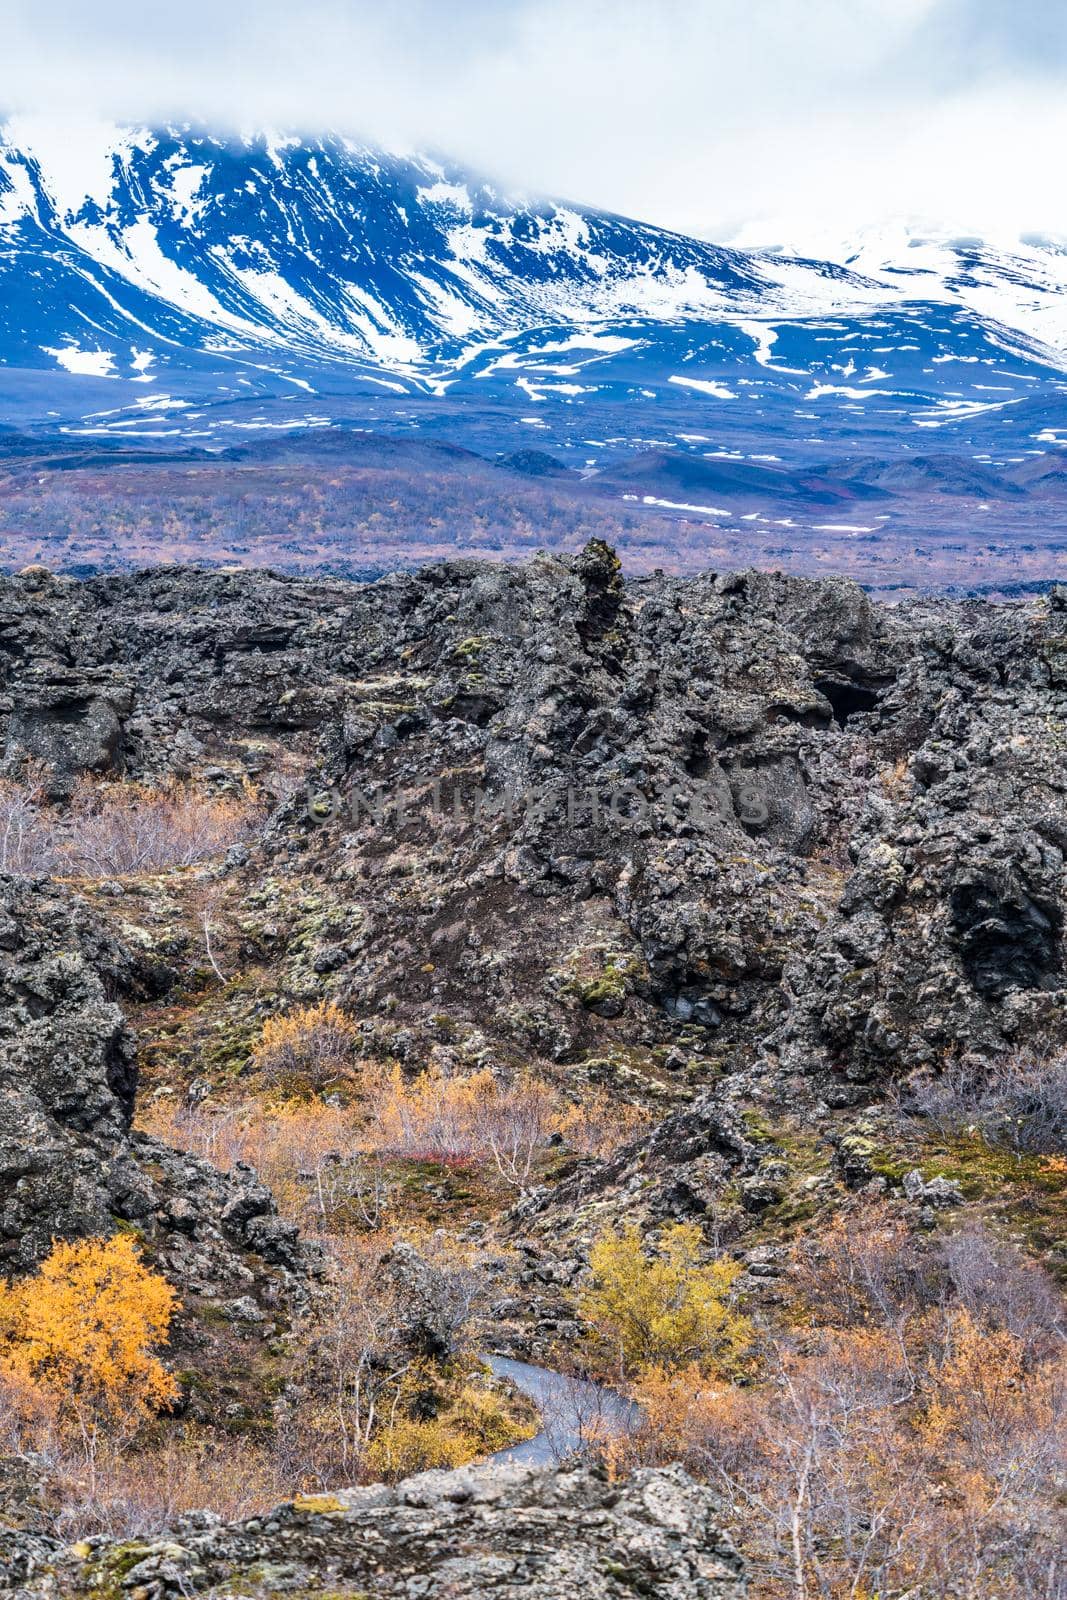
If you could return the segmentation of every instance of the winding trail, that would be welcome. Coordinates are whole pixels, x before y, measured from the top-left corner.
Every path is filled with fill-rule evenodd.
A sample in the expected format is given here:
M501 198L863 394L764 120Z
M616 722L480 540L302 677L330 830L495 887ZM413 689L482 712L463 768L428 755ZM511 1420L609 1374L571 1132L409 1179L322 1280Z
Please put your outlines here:
M541 1413L542 1429L536 1436L492 1455L489 1459L498 1462L519 1462L536 1465L552 1464L579 1449L593 1437L628 1432L636 1426L640 1414L637 1405L611 1390L586 1380L566 1376L554 1371L505 1357L491 1355L484 1358L496 1376L508 1379L535 1403Z

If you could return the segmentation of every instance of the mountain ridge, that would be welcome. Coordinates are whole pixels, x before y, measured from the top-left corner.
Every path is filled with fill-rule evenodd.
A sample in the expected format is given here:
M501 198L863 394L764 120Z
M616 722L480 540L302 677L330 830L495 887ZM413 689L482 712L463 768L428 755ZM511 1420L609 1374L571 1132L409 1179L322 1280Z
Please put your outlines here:
M751 225L729 241L731 247L783 259L824 258L849 271L883 282L889 279L902 288L910 285L924 298L937 291L1034 339L1061 355L1067 346L1067 238L1044 234L986 233L914 219L894 218L842 232L804 222ZM787 242L777 245L769 242L777 236Z
M38 125L9 122L0 151L0 222L7 231L28 224L80 251L110 274L237 339L271 336L264 311L323 353L370 358L403 373L408 363L470 335L480 317L482 336L515 326L515 312L551 325L594 310L600 288L600 311L614 315L649 308L654 313L715 309L718 291L760 296L771 287L753 257L607 213L499 195L491 185L427 157L394 155L333 136L307 141L268 135L229 140L193 129L98 129L95 149L86 133L78 156L50 144ZM510 268L511 317L498 305L485 266ZM339 262L325 254L337 245L335 222L363 224ZM318 282L302 296L299 253L313 257ZM411 256L421 265L448 257L447 278L417 271ZM289 204L284 240L267 211ZM626 254L596 248L610 231L621 237ZM200 287L189 281L187 261L200 251ZM365 283L335 277L340 264L365 274ZM848 272L819 267L816 277L849 282ZM216 237L211 225L225 204L225 234ZM558 294L566 257L571 301ZM407 253L384 263L380 255L406 242ZM402 200L411 195L418 205L417 228Z
M730 382L815 377L807 397L867 398L889 374L878 362L819 361L829 320L897 317L914 338L918 295L848 265L712 244L605 211L500 191L493 183L432 157L384 152L338 136L220 135L189 125L155 129L99 125L67 128L18 117L0 125L0 360L9 367L151 384L176 371L201 395L264 388L264 377L313 393L326 381L438 397L514 370L511 399L574 398L586 385L563 382L651 343L655 380L694 390L689 401L740 399ZM952 328L923 327L932 364L991 362L1004 352L1057 373L1065 357L1026 333L941 295L939 309L959 319ZM720 334L707 349L676 350L669 331L688 323ZM717 361L720 374L663 371L686 360ZM836 343L856 343L852 323Z
M33 448L13 444L4 456L26 462L1 485L5 560L98 564L102 528L121 563L201 547L203 526L212 529L205 557L232 560L277 519L276 493L324 494L330 505L329 540L358 545L361 570L485 538L496 550L525 549L532 534L483 477L478 492L483 519L468 523L466 490L431 469L421 488L361 474L360 438L412 439L471 452L485 464L533 454L558 462L561 488L599 501L555 501L543 537L559 548L568 522L642 547L632 559L691 570L709 561L844 570L868 582L877 545L881 579L913 581L936 540L946 582L1053 576L1063 545L1057 453L1067 441L1065 355L1017 325L1024 289L1013 279L999 303L974 245L946 254L944 270L878 279L886 255L872 246L846 265L716 245L592 208L513 193L444 159L378 150L342 137L225 136L192 127L78 129L15 118L0 132L0 421L42 444L41 457L85 467L76 482L33 488ZM302 481L249 480L239 465L248 442L265 463L271 441L332 431L337 437ZM140 481L148 498L132 548L123 546L127 495L107 463L120 443L123 453L152 452L159 470ZM205 524L176 524L155 510L180 490L178 519L188 516L191 451L236 466L215 478ZM369 509L376 491L404 503L402 553ZM889 492L872 516L827 516L828 509ZM1042 328L1055 296L1034 291ZM347 462L344 488L331 482L331 461ZM97 457L78 457L93 441L108 447ZM273 534L259 559L279 559Z

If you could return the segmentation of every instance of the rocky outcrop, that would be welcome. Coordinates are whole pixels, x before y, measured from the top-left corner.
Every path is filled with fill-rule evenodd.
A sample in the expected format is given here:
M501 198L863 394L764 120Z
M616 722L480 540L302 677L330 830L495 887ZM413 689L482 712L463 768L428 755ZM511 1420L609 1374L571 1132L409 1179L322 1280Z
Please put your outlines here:
M213 1167L130 1131L137 1077L134 1042L116 998L136 983L136 962L82 901L58 885L0 877L0 1269L7 1273L30 1269L47 1254L55 1237L107 1236L118 1227L135 1230L154 1260L183 1293L217 1299L252 1294L276 1317L300 1301L315 1258L277 1214L273 1199L249 1169L225 1177Z
M1065 856L1067 845L1067 746L1064 741L1065 681L1054 665L1056 632L1052 614L971 607L918 639L924 650L905 666L881 715L890 730L897 718L907 727L906 706L930 708L920 734L902 750L900 789L868 792L849 844L852 869L833 917L810 946L794 952L784 976L792 1004L778 1041L791 1058L813 1053L856 1080L932 1066L967 1049L993 1055L1015 1045L1063 1042Z
M59 1546L54 1534L54 1522L45 1486L48 1474L48 1464L39 1457L20 1455L0 1455L0 1590L14 1588L37 1572L53 1557Z
M1067 654L1060 610L1043 598L1011 605L927 602L879 608L852 582L799 580L761 572L623 581L611 551L595 542L579 558L538 558L522 568L456 561L362 585L176 569L89 580L0 580L0 727L10 771L27 755L55 764L57 785L108 760L134 776L190 772L220 786L281 771L308 775L235 869L247 949L270 952L282 1002L333 994L360 1020L367 1053L453 1070L534 1066L576 1086L623 1080L627 1097L674 1118L607 1180L618 1186L683 1184L693 1206L727 1179L759 1180L750 1152L718 1135L729 1092L686 1105L724 1075L758 1070L769 1094L787 1101L802 1078L831 1106L869 1099L884 1081L965 1054L1054 1048L1067 1034L1063 956L1067 827ZM42 1001L55 1023L79 1006L97 1090L80 1110L79 1138L94 1137L93 1118L123 1120L124 1043L107 995L81 1005L62 973L48 978L66 997ZM83 742L63 736L62 695L110 705L119 731ZM55 1214L94 1213L73 1195L74 1163ZM45 1107L40 1147L57 1137ZM574 1186L603 1178L583 1168Z
M379 1600L417 1596L429 1600L478 1600L490 1593L505 1600L625 1600L637 1593L669 1600L737 1600L743 1593L740 1559L721 1529L715 1496L677 1469L644 1470L619 1483L593 1471L500 1465L418 1475L392 1488L383 1485L303 1497L264 1516L228 1525L203 1512L184 1519L162 1537L116 1545L102 1539L50 1554L37 1539L10 1584L24 1600L57 1600L113 1592L144 1600L240 1593L254 1600L299 1593L365 1594Z

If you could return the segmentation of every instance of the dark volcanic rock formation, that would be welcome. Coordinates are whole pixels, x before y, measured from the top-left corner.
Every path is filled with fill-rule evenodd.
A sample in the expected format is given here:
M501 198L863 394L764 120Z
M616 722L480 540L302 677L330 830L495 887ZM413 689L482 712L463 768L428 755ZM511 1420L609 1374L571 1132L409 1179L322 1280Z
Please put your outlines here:
M253 1294L276 1316L300 1301L314 1257L297 1239L295 1228L278 1218L272 1197L250 1171L224 1178L215 1168L130 1131L136 1084L135 1046L115 997L135 987L136 963L81 900L56 885L0 877L0 1271L29 1269L47 1255L53 1239L107 1235L123 1225L137 1229L156 1261L185 1294L216 1298Z
M962 1055L1054 1046L1066 1036L1063 958L1067 664L1062 612L1042 599L1011 606L935 602L878 608L853 584L758 573L622 582L611 550L594 543L577 559L538 558L523 568L460 561L361 585L177 569L78 583L35 575L0 582L0 725L9 771L27 755L54 762L60 792L76 768L191 774L222 784L284 768L309 774L310 789L281 804L243 869L243 937L280 963L282 1000L334 994L361 1019L368 1049L416 1063L554 1064L577 1084L624 1077L631 1097L670 1108L722 1074L753 1066L783 1086L806 1077L832 1105L863 1099L883 1080ZM121 1136L127 1068L120 1023L104 995L77 1000L82 970L37 1001L59 1023L78 1010L95 1091L74 1113L58 1055L40 1113L41 1144ZM737 1137L729 1081L692 1107L676 1147L670 1122L633 1159L662 1167L665 1184L706 1156L705 1188L753 1160ZM56 1216L84 1212L75 1162L55 1198ZM20 1064L39 1024L26 1003ZM46 1182L13 1170L11 1185Z
M1062 1045L1067 1037L1063 952L1067 834L1067 641L1062 603L874 606L854 584L757 573L623 582L611 550L594 542L576 559L538 558L525 567L451 563L365 585L287 580L270 573L164 570L79 583L38 574L0 581L0 744L7 773L44 766L59 804L81 773L187 777L226 791L259 779L277 802L259 836L215 871L234 952L270 982L219 987L211 1038L237 1007L249 1038L268 1012L329 995L358 1023L365 1055L448 1072L536 1070L565 1090L607 1084L656 1123L608 1160L574 1160L513 1208L526 1346L566 1338L589 1234L618 1218L711 1217L725 1190L750 1218L776 1202L783 1152L753 1124L752 1109L808 1107L838 1153L842 1183L874 1181L857 1145L830 1127L915 1070ZM301 1301L315 1263L250 1170L228 1176L130 1131L137 1058L122 1009L167 980L168 934L120 887L90 906L59 885L0 878L0 1267L27 1270L55 1237L134 1227L188 1302L255 1299L261 1331ZM737 1561L720 1536L712 1497L672 1470L612 1485L589 1473L504 1470L441 1475L305 1501L238 1525L189 1517L162 1540L60 1553L31 1517L6 1539L9 1572L27 1595L320 1592L347 1586L379 1595L462 1595L726 1597L737 1592ZM412 1348L446 1348L415 1258L391 1257ZM244 1060L201 1058L199 1035L188 1068L202 1093L229 1086ZM904 1198L928 1209L960 1197L919 1177Z

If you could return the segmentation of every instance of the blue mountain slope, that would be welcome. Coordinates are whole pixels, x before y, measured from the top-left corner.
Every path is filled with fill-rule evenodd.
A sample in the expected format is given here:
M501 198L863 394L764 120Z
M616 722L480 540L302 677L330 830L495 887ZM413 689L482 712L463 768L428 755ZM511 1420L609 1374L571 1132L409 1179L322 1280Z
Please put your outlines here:
M1060 354L965 299L978 267L942 282L933 271L900 284L892 274L720 248L595 210L507 195L447 163L368 150L343 139L223 138L192 129L60 129L13 121L0 136L0 421L102 433L231 441L236 431L347 424L429 431L493 450L513 450L528 442L571 452L572 464L636 445L774 453L792 461L833 454L942 447L980 455L1044 449L1067 432Z
M102 130L103 147L77 151L0 146L0 218L4 218L5 256L12 266L38 254L77 292L71 274L95 286L111 308L102 318L107 334L126 333L134 348L143 333L234 351L265 345L315 358L366 359L399 371L456 356L465 343L543 323L618 312L708 306L742 295L756 302L768 287L746 257L615 218L553 205L538 209L503 197L434 162L383 155L331 139L299 144L260 137L236 144L205 135ZM6 345L28 358L41 355L36 299L28 282L21 297L13 280L4 296Z

